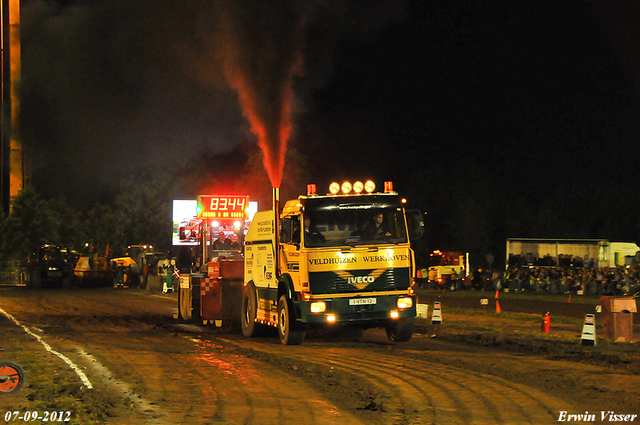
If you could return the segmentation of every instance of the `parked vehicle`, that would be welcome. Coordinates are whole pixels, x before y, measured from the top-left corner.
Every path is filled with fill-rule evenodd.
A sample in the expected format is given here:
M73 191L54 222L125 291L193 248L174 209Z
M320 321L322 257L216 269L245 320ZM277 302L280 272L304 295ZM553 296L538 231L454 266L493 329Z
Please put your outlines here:
M39 247L29 256L27 275L27 287L32 289L49 288L62 288L65 266L66 264L60 247L46 244Z

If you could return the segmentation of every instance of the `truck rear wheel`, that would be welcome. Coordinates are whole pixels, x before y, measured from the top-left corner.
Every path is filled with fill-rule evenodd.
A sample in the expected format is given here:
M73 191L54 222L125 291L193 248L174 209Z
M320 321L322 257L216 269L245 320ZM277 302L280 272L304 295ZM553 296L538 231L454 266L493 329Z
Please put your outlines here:
M305 331L302 325L296 321L296 319L293 313L293 306L290 300L283 294L278 301L278 334L283 345L299 345L303 342L305 335Z
M243 291L241 309L241 326L243 334L247 337L255 337L260 333L262 326L255 321L257 313L257 300L255 286L251 283L244 286Z
M414 332L415 318L411 317L409 318L405 318L394 320L389 322L386 328L386 332L389 339L394 342L405 342L411 339L413 332Z

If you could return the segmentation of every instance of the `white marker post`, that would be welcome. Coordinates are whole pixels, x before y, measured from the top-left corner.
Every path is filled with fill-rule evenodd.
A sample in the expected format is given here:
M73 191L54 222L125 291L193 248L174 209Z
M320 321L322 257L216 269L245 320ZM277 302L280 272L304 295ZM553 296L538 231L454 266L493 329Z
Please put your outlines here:
M441 309L441 304L439 301L435 301L432 316L432 324L441 324L442 322Z
M586 346L596 346L596 339L595 316L592 314L586 314L585 317L581 339L581 345Z

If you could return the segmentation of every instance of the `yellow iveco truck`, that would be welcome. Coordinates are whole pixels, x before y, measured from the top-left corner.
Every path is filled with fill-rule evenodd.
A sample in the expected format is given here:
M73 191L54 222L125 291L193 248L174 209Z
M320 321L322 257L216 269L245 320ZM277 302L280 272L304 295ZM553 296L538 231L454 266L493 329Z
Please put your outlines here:
M244 283L241 306L241 326L245 336L256 336L265 326L276 326L281 342L286 345L302 344L308 327L321 327L345 330L352 329L359 334L366 328L384 327L391 341L408 341L413 334L416 311L416 298L413 288L415 280L415 256L410 244L410 235L416 237L422 233L423 226L419 213L410 213L405 208L405 201L393 189L391 182L385 182L385 192L376 192L372 181L341 184L333 183L328 195L317 195L315 185L309 185L307 195L285 203L278 218L278 191L274 190L274 209L256 213L245 238Z

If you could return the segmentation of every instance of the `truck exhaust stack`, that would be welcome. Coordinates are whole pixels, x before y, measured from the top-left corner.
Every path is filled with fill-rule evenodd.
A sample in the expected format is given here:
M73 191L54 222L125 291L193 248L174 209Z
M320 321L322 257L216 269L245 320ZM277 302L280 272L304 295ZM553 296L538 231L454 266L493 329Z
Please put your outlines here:
M273 190L273 209L276 213L277 214L279 210L279 189L278 187L274 187Z
M273 209L275 213L275 221L274 225L275 233L275 250L274 254L275 268L276 276L280 276L279 255L279 196L280 194L279 187L273 187Z

